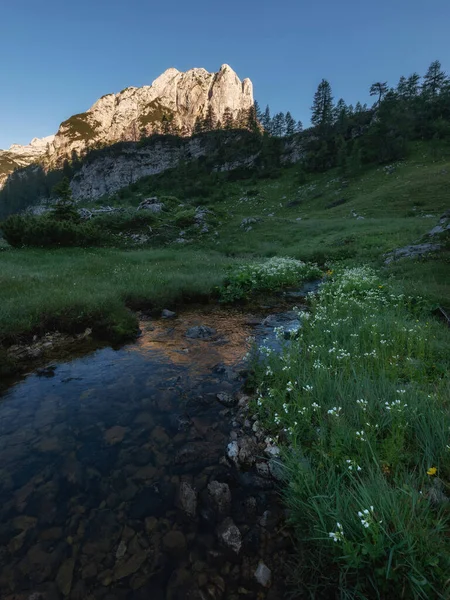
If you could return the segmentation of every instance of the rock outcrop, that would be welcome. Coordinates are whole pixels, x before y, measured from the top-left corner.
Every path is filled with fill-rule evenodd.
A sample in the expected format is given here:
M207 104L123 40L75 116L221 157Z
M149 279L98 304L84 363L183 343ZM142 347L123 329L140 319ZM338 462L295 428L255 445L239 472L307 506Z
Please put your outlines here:
M27 145L23 146L18 144L14 144L7 150L0 150L0 189L2 188L10 173L16 169L27 166L42 159L46 154L53 151L53 141L55 137L54 135L43 138L35 138Z

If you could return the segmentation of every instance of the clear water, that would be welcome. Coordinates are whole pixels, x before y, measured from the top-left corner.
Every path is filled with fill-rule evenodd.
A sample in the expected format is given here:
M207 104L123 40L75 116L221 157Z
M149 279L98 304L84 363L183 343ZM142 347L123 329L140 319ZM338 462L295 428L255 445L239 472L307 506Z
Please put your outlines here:
M107 347L82 358L52 364L55 369L29 375L8 389L0 400L0 595L1 599L30 600L67 598L84 599L235 598L283 598L282 566L288 541L279 531L282 511L275 486L254 484L250 473L244 477L223 459L233 421L232 413L217 401L217 392L236 393L242 385L242 359L249 347L249 336L273 338L272 325L253 327L245 313L210 309L187 311L174 320L141 323L143 333L137 342L116 350ZM208 504L207 484L214 480L227 483L232 491L231 516L242 532L243 546L238 556L219 545L215 532L219 519ZM199 492L196 515L190 517L180 508L179 489L184 480ZM274 582L269 592L256 583L253 574L260 558L272 568ZM218 333L212 341L187 339L184 335L188 327L202 323L214 327Z

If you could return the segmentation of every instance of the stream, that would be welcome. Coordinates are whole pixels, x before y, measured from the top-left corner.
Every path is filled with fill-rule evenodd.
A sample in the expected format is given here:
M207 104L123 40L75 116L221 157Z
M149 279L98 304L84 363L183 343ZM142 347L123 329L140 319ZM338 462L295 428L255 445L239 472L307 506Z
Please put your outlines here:
M243 399L245 368L243 358L255 338L257 344L276 344L274 328L280 325L287 329L299 326L289 309L300 300L293 296L290 301L253 308L252 313L209 306L185 310L174 319L143 319L138 340L117 350L102 348L88 355L50 364L23 377L4 392L0 399L0 597L4 600L123 600L283 598L285 594L286 565L291 547L277 481L250 468L238 467L227 456L227 445L240 436L243 425L234 420L238 407L230 406ZM185 336L195 326L208 326L216 330L205 339Z

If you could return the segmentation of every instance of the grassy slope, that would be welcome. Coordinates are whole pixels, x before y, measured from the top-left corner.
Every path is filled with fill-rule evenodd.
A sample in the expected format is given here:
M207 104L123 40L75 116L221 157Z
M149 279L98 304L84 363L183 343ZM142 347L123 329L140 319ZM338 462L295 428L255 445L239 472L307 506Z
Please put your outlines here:
M101 321L106 315L106 328L122 323L116 333L121 334L121 327L129 330L131 321L124 308L125 304L136 306L140 304L161 306L184 298L210 293L221 280L226 267L238 257L286 255L307 260L382 264L382 256L385 252L417 240L434 226L439 216L448 207L448 189L450 181L450 156L433 161L426 148L418 146L410 160L398 165L395 173L388 175L380 168L372 169L342 185L336 173L331 172L313 177L305 184L299 186L295 167L284 170L280 179L236 182L224 184L218 197L216 189L211 206L219 217L218 236L208 235L198 238L189 246L128 251L115 249L11 250L4 250L0 255L0 340L52 326L67 329ZM450 305L449 252L420 262L404 261L386 270L402 280L407 292L418 292L436 303ZM135 188L126 201L134 204L155 185L152 180L145 180ZM262 218L248 233L240 227L242 219L249 216ZM365 218L360 220L352 216L352 211ZM247 196L248 190L258 191L257 195ZM342 200L346 202L333 207L329 205Z

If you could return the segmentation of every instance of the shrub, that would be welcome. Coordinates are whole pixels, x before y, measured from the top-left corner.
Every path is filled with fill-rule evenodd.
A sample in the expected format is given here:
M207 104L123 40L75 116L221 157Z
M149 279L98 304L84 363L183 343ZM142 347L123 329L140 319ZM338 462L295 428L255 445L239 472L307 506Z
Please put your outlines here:
M195 223L195 208L187 209L178 212L175 214L174 219L175 224L179 227L189 227Z
M91 223L76 224L70 221L58 221L47 215L43 216L32 216L12 215L3 222L1 227L5 238L10 245L16 247L28 246L37 247L82 246L102 245L106 240L104 233Z

